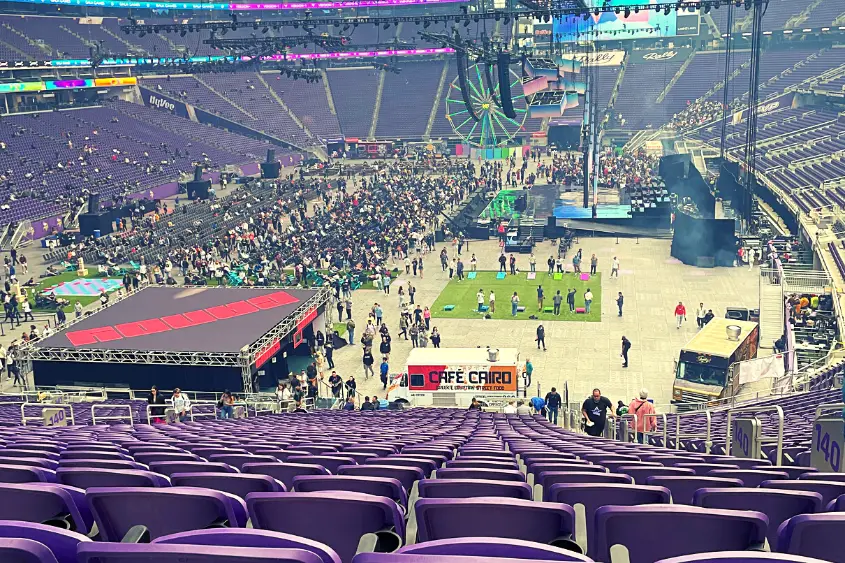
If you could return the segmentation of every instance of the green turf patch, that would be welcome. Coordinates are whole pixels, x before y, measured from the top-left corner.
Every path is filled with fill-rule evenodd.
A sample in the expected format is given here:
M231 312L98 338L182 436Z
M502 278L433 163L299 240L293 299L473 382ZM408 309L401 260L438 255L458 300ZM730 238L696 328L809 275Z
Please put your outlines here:
M75 272L67 272L51 277L42 279L35 287L26 288L28 292L28 296L34 311L44 311L45 309L35 307L35 296L41 294L44 290L64 282L68 282L78 279L77 273ZM84 307L99 300L99 296L67 296L61 295L60 298L68 300L71 303L63 309L66 313L70 313L74 311L74 304L79 301ZM106 276L96 275L96 267L92 268L88 267L89 273L88 278L102 278ZM120 277L111 276L115 279L123 279Z
M496 279L497 271L479 271L475 280L458 281L457 277L453 278L439 295L431 309L432 318L459 318L476 319L484 316L477 312L477 303L476 294L481 287L484 291L485 306L488 302L490 289L496 293L496 310L491 315L493 319L508 320L512 319L527 320L530 315L536 315L539 320L548 321L556 320L582 322L599 322L601 318L601 289L600 274L593 276L586 282L580 280L576 274L564 274L561 280L555 280L544 272L538 272L535 280L527 280L527 272L522 272L516 276L507 276L503 279ZM589 286L594 296L590 314L582 314L570 313L565 299L569 287L576 290L575 307L584 307L583 294ZM538 311L537 294L537 285L542 285L545 295L544 307L552 307L552 296L559 290L564 298L560 315ZM526 308L525 312L517 313L516 317L512 317L510 300L515 290L520 298L520 305ZM454 303L455 307L452 311L445 311L444 306Z
M340 337L343 337L346 333L347 330L346 323L333 323L333 330L337 332Z

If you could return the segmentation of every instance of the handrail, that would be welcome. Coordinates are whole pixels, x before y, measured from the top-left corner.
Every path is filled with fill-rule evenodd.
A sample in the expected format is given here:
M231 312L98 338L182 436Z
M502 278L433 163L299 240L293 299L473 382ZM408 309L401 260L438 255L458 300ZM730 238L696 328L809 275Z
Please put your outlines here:
M130 426L134 427L134 418L131 405L111 404L95 404L91 406L92 422L93 426L97 424L97 420L123 420L128 417L123 416L104 416L96 417L96 409L102 409L106 408L111 409L119 409L126 408L129 413L128 418Z
M704 411L706 418L706 431L704 436L696 433L692 434L681 434L680 429L680 419L685 416L694 415L700 415L702 411L693 411L686 413L675 413L676 431L675 437L676 443L676 450L680 450L680 443L682 438L694 438L699 439L703 437L705 440L705 444L706 452L709 453L712 446L711 433L711 429L712 419L710 411Z
M627 425L625 434L623 442L631 442L636 441L637 427L638 417L636 413L629 413L631 412L624 414L619 417L622 420L627 420L629 417L633 419L633 440L629 439L631 432L631 425ZM617 428L617 435L616 439L619 440L618 433L618 426Z
M776 460L775 466L782 465L783 443L784 415L783 410L779 405L765 407L749 407L730 409L727 412L726 427L727 425L725 447L726 451L726 455L730 455L730 447L732 440L732 430L731 419L733 414L746 412L758 414L762 412L771 411L775 411L778 417L778 426ZM761 445L764 440L770 441L772 438L762 436L761 430L760 441Z
M840 410L845 409L845 403L828 403L826 404L822 404L817 407L815 413L815 420L819 417L823 411L828 410ZM845 418L845 416L842 417Z
M70 414L70 424L75 426L75 420L72 405L68 404L50 403L23 403L21 406L21 421L23 426L27 426L27 421L43 420L43 411L47 408L56 408L67 409ZM28 406L36 406L41 407L41 415L34 417L27 417L25 414L25 408Z

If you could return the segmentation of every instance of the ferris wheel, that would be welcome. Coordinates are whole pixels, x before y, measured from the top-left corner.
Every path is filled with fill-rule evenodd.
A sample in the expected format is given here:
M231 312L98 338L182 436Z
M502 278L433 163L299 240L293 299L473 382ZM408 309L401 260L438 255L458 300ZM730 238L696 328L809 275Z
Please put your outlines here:
M499 100L498 72L491 77L489 70L485 70L484 65L476 64L467 69L466 83L468 90L467 94L477 120L473 118L464 101L458 76L451 82L446 100L446 117L455 132L465 143L478 148L493 148L511 145L515 136L524 131L524 124L528 114L524 98L521 76L509 68L511 101L516 114L515 118L506 117Z

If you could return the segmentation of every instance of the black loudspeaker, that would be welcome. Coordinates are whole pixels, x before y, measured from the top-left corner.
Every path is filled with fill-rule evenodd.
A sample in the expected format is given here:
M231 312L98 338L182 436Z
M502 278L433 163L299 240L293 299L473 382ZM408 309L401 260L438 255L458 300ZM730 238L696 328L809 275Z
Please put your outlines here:
M99 209L99 193L90 193L88 199L88 213L96 213Z
M280 177L281 164L277 161L273 162L266 162L260 164L262 178L267 179L275 179Z
M195 180L187 183L187 195L189 200L202 199L208 199L209 195L209 191L211 184L210 180L203 180ZM200 173L201 175L201 168Z
M275 150L273 149L268 149L267 151L266 162L269 163L274 162L276 159L275 154Z
M466 52L459 48L456 52L456 61L458 73L459 83L463 100L466 108L473 120L477 122L478 121L478 117L475 113L469 94L469 88L467 84L466 73L466 63L467 65Z
M99 213L87 213L79 215L79 222L80 234L83 236L93 236L95 231L99 231L99 236L104 236L113 232L112 219L111 211L106 211Z
M193 182L198 182L202 181L202 167L198 165L194 167L194 177Z
M497 57L497 66L499 86L499 93L501 101L501 106L505 116L512 119L516 117L511 97L510 80L510 54L506 52L500 52Z
M524 192L515 200L514 205L514 209L517 211L524 212L527 208L527 196Z

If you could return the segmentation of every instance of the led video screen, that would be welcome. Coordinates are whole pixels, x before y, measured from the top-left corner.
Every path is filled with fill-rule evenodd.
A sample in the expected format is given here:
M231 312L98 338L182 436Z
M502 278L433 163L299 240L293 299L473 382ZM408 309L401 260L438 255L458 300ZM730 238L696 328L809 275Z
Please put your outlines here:
M587 20L577 16L566 16L555 21L553 33L559 41L595 40L600 41L668 37L675 36L677 29L677 12L673 10L666 14L662 11L657 12L653 9L638 11L630 10L630 15L625 16L625 7L645 4L642 0L586 0L586 4L591 8L598 6L609 6L620 9L618 14L614 11L601 13L597 15L591 13ZM648 4L657 4L659 0L648 0Z

